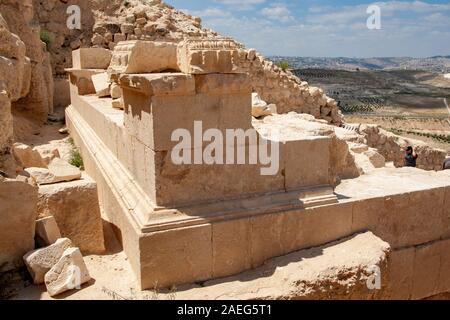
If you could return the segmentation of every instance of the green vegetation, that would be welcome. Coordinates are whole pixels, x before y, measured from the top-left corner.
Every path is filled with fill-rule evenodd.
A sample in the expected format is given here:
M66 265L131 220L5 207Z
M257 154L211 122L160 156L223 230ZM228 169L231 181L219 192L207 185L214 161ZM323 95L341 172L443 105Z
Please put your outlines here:
M47 48L48 48L51 43L51 37L49 32L44 30L43 29L40 33L40 37L41 41L45 43Z
M72 138L69 138L68 141L72 148L70 155L70 158L69 163L74 166L79 168L80 170L84 170L84 163L80 152L76 146Z
M289 62L284 60L283 61L279 61L274 64L284 71L288 70L290 67Z

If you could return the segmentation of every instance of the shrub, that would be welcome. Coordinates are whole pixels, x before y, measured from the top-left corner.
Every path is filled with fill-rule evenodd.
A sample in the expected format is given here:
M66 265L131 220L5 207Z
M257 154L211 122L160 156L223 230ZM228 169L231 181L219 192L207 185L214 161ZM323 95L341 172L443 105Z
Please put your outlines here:
M288 70L290 67L289 62L284 60L283 61L279 61L274 64L284 71Z
M69 137L68 142L72 148L70 155L69 163L74 166L80 169L80 170L84 170L84 163L81 154L75 145L73 139Z
M43 29L40 33L40 37L41 41L45 43L47 48L48 48L51 43L51 37L49 32L44 30Z

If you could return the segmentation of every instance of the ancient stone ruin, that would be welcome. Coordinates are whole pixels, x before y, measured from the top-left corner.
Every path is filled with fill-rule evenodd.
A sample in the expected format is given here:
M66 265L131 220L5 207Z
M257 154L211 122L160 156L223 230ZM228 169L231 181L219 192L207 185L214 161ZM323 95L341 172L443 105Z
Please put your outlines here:
M201 28L200 21L155 1L150 6L133 1L128 7L96 1L83 30L68 34L57 31L64 21L48 17L66 7L65 1L35 2L39 14L32 14L33 3L9 0L0 2L0 88L0 274L25 267L36 285L45 285L48 299L66 293L69 298L104 299L110 292L134 289L144 296L145 290L182 288L176 298L218 299L422 299L450 292L450 173L439 168L446 153L421 145L418 150L425 160L416 168L401 168L400 152L409 141L372 126L347 127L335 101L327 97L321 89L312 87L236 41ZM43 143L39 133L54 127L42 124L42 117L54 117L52 94L71 95L54 101L64 105L65 124L72 140L69 149L52 137ZM57 42L46 48L39 39L39 24L55 32ZM68 160L67 155L78 150L83 166ZM27 126L38 123L38 134L26 134ZM18 293L25 298L29 290L41 290L34 286ZM84 288L72 291L76 278ZM162 291L161 298L170 298L170 292ZM127 283L110 279L134 279ZM110 248L117 241L119 249Z

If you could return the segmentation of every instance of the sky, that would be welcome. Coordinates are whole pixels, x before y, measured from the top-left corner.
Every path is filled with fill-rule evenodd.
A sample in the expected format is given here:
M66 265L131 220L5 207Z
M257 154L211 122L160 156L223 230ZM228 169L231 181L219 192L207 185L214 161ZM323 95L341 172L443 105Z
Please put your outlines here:
M450 55L450 0L408 1L387 1L381 2L349 0L335 1L327 0L191 0L166 0L164 1L183 11L202 18L203 26L210 28L225 36L230 36L243 43L249 48L254 48L265 55L327 57L353 57L357 58L372 57L427 57L439 55ZM366 13L369 5L377 5L380 9L380 29L368 29L367 20L373 15L373 11Z

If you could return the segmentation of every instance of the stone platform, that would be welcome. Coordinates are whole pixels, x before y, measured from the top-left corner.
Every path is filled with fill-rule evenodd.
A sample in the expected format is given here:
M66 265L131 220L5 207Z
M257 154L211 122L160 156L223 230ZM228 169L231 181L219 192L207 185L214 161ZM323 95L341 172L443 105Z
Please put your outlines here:
M235 65L238 48L227 41L203 41L197 42L184 42L176 47L125 41L113 55L108 73L93 69L70 69L72 105L65 112L70 133L81 150L87 172L97 182L102 209L119 234L126 254L142 289L168 287L230 276L261 266L269 259L307 248L320 246L360 232L370 231L388 243L394 252L439 241L439 256L449 239L450 177L446 172L430 173L419 170L380 169L360 178L342 182L334 191L333 185L345 170L346 162L351 156L346 142L336 138L336 129L329 125L303 121L301 116L286 120L282 117L256 122L251 117L251 88L248 77ZM195 136L198 130L196 123L201 123L200 135L206 130L227 138L228 130L255 131L254 138L235 140L223 150L227 157L214 148L214 162L208 163L196 157L211 146L203 139L180 149L192 162L175 163L172 152L179 147L173 134L180 131ZM276 170L270 175L262 174L267 165L249 161L261 144L279 147L269 151L277 159ZM174 54L164 69L157 62L133 64L133 57L139 57L144 47L149 49L143 55L158 57L163 47ZM122 110L114 109L118 101L104 97L112 86L120 88ZM246 151L243 163L237 162L239 150ZM93 86L97 95L90 94Z
M111 222L120 230L125 251L141 283L141 288L153 288L156 282L162 287L229 276L259 266L268 259L302 249L321 245L366 230L372 231L390 244L394 250L450 238L450 175L446 172L433 173L415 169L378 169L373 174L342 182L334 192L339 199L337 204L329 195L329 187L318 187L303 191L303 198L309 201L301 201L302 190L276 192L239 199L207 202L196 205L167 208L156 207L130 171L118 158L118 150L111 138L123 133L123 111L112 109L110 99L100 99L94 96L77 96L67 111L68 126L76 142L81 148L87 170L97 181L103 208ZM308 208L305 204L312 200L313 204Z

